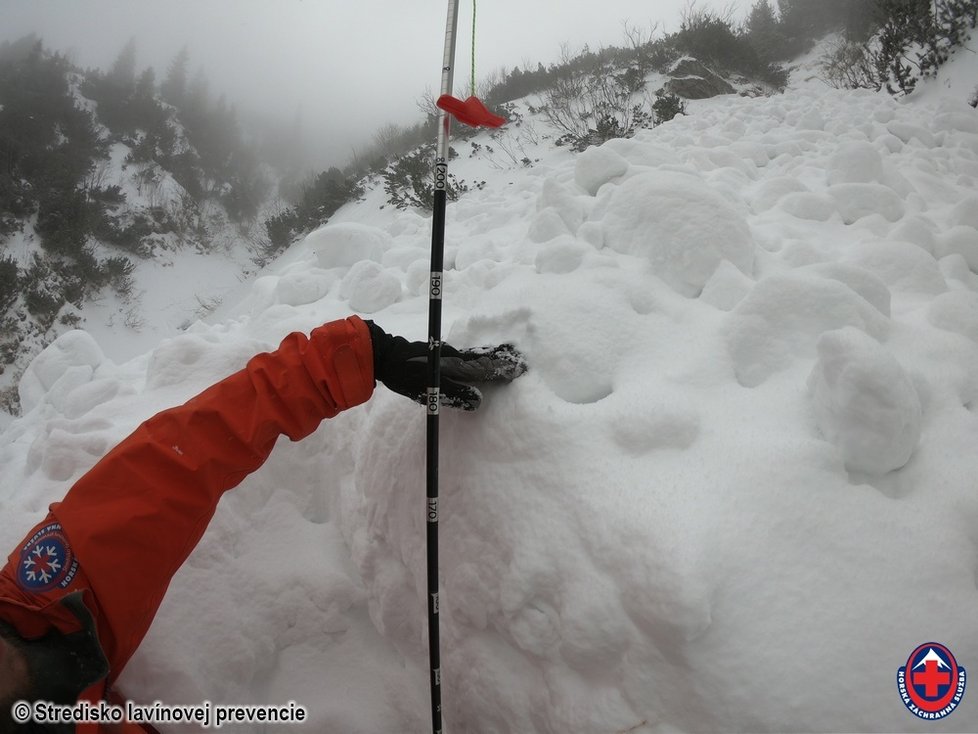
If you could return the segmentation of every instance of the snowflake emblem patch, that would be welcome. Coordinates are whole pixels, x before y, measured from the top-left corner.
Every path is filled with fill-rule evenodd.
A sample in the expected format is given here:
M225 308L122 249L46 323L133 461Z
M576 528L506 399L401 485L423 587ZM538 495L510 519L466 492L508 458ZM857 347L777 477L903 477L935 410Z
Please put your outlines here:
M66 588L75 577L77 570L77 562L59 523L51 523L39 529L26 543L20 555L17 572L17 582L24 590L35 593L48 591L56 587Z

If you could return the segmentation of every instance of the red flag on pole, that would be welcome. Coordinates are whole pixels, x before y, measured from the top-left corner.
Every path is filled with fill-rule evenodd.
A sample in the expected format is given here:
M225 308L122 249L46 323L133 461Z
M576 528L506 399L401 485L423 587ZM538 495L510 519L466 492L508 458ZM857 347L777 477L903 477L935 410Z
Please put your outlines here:
M444 93L438 99L436 103L439 108L449 113L461 123L473 127L486 127L497 128L502 126L506 121L504 117L493 114L486 107L477 97L471 96L463 101Z

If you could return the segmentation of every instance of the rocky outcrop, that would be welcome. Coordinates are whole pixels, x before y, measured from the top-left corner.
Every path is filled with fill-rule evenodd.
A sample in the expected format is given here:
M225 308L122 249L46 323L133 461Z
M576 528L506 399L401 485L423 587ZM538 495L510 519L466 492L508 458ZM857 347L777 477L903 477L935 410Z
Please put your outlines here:
M725 80L702 63L692 58L684 58L677 61L669 72L670 79L665 83L664 88L667 92L686 99L704 99L723 94L730 94L735 92L734 87Z

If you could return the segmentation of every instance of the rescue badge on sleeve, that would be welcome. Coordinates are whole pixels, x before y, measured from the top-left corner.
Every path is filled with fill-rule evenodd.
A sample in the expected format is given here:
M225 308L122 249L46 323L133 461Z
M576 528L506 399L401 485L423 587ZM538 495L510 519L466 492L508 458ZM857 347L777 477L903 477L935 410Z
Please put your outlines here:
M38 529L26 542L21 552L17 569L17 583L26 591L33 593L42 593L58 587L67 589L77 572L77 562L60 524L55 522L47 524Z

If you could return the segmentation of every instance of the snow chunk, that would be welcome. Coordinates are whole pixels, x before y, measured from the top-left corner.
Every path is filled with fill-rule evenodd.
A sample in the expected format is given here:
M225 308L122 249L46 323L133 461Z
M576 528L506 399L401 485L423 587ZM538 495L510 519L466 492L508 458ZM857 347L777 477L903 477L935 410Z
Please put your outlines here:
M621 138L614 138L604 143L601 147L619 154L632 165L655 167L680 164L680 158L672 148L642 140L642 133L640 132L633 139Z
M809 130L820 131L824 130L825 124L825 119L817 108L813 107L805 112L799 119L797 123L798 130Z
M534 262L538 273L547 273L564 274L576 270L581 264L586 253L592 249L588 246L569 236L565 235L541 247Z
M941 293L947 290L947 285L936 260L926 250L910 243L881 240L861 243L856 251L847 258L850 262L874 273L890 288L914 293L931 294Z
M122 387L122 383L116 379L96 379L72 390L65 398L62 411L67 418L74 419L81 417L97 406L109 401L117 395Z
M829 187L826 192L834 199L839 212L846 224L852 224L862 218L877 213L890 222L897 222L904 214L905 209L904 202L897 193L890 188L879 184L865 183L852 183L848 184L837 184Z
M968 196L956 204L951 210L949 220L952 225L957 225L966 226L978 229L978 196Z
M938 328L957 333L978 342L978 294L970 291L957 290L945 293L936 297L928 309L928 321Z
M779 207L788 214L800 219L823 222L828 221L837 210L833 199L823 194L808 192L789 193L778 202Z
M422 295L427 296L430 285L430 260L420 260L420 258L407 267L404 283L405 288L408 293L415 295Z
M936 253L936 226L929 218L919 215L912 215L904 218L888 235L890 239L908 242L918 245L932 254Z
M860 183L871 183L880 181L883 176L883 162L881 156L874 146L867 142L853 142L842 145L834 152L829 161L827 171L829 184Z
M978 290L978 277L971 270L967 262L961 254L951 254L940 259L938 263L942 273L947 280L952 281L957 281L963 286L974 290Z
M105 359L103 352L90 334L81 330L72 330L61 335L38 355L30 364L22 377L18 387L18 391L23 411L28 412L41 402L47 393L63 378L72 383L71 387L76 387L87 382L93 377L94 371ZM61 385L61 392L65 392L66 385Z
M778 177L764 180L758 184L749 199L752 210L759 214L772 208L786 195L797 192L805 192L809 190L797 179L792 177Z
M840 262L830 262L809 265L804 268L805 271L815 273L823 277L838 281L846 285L866 300L885 316L890 317L891 294L887 286L877 275L862 267Z
M765 147L759 143L742 141L731 144L730 148L731 152L743 159L751 161L756 168L762 168L768 165L770 158Z
M395 246L385 252L380 263L386 268L398 268L405 271L414 263L419 260L428 263L429 252L423 248L414 246Z
M933 148L936 144L934 137L930 132L923 128L909 123L894 120L886 124L886 129L895 136L905 143L910 143L911 140L915 138L927 148Z
M604 145L596 147L591 147L578 156L575 166L575 181L583 189L593 196L602 185L627 173L629 166L628 160Z
M940 131L957 131L975 134L978 134L978 118L971 109L962 104L959 109L941 113L935 116L932 123L935 130Z
M151 354L146 369L145 385L148 391L172 385L185 385L190 389L193 384L210 376L218 375L222 377L242 368L252 356L271 345L244 341L222 344L219 336L213 332L201 334L186 332L173 338L163 340Z
M455 261L455 270L464 270L478 263L487 261L502 262L506 260L505 254L502 250L494 241L476 237L464 239L458 246Z
M402 294L400 279L387 271L376 262L366 260L354 264L341 283L339 293L341 298L348 300L350 307L355 311L368 314L377 312L399 301Z
M867 301L846 285L838 281L825 279L813 274L792 273L771 276L760 281L729 316L728 345L738 382L746 387L757 387L777 372L789 367L795 359L813 354L816 340L824 332L846 326L854 326L878 338L885 337L889 328L889 320Z
M723 311L730 311L749 293L754 284L752 280L727 261L723 259L705 286L699 300L710 304Z
M743 273L752 273L754 249L750 231L742 216L699 178L674 172L655 171L628 179L615 190L604 215L605 245L621 253L648 257L657 275L683 295L695 296L700 292L721 261L727 259Z
M527 235L532 242L541 243L547 242L559 236L571 234L564 220L555 208L549 207L539 212L534 218L530 225Z
M978 271L978 230L971 226L956 226L940 235L936 250L936 254L940 257L954 254L961 255L965 260L971 270Z
M380 261L384 252L391 246L392 238L385 232L375 227L354 223L329 224L309 234L304 241L305 245L315 253L320 267L327 269L337 267L349 267L361 260Z
M561 219L571 233L575 233L585 220L586 216L584 201L589 202L588 197L576 196L552 179L545 179L541 194L537 204L537 209L541 212L551 208Z
M279 303L296 306L314 303L325 296L335 280L335 276L325 272L318 273L293 273L281 277L275 285L275 296Z
M922 412L919 398L911 380L892 354L874 339L853 327L822 334L817 345L818 359L808 381L809 392L812 400L817 424L823 435L841 450L847 469L879 475L902 467L909 459L920 438Z

